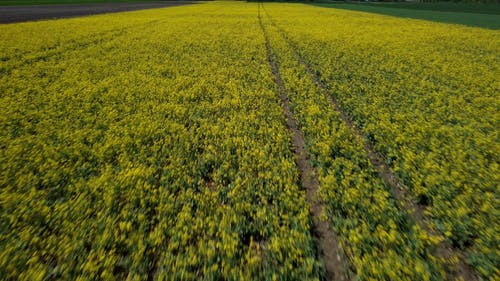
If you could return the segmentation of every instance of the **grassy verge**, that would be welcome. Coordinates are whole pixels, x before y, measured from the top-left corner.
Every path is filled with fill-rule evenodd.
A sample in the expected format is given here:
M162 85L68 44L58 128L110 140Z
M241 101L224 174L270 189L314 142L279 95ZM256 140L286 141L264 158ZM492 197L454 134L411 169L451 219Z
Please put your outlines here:
M465 3L443 2L430 3L410 2L397 2L393 3L379 3L363 4L368 5L381 7L406 9L436 11L449 12L472 13L489 14L493 14L500 15L500 5L492 3Z
M388 15L392 16L410 18L427 20L432 21L465 25L470 26L494 29L500 29L500 4L444 3L380 3L366 4L318 3L313 5L324 7L353 10Z

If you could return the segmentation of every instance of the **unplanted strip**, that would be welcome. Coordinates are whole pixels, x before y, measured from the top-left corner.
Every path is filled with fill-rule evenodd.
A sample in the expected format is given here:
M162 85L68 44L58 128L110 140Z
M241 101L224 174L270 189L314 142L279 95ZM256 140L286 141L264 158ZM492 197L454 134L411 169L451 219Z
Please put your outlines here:
M263 10L273 26L278 29L280 34L290 47L297 59L304 67L307 72L312 78L317 86L322 90L329 101L345 123L363 143L364 149L370 161L385 184L391 188L392 195L402 204L404 209L409 210L411 218L424 229L434 236L443 236L431 229L426 222L424 212L426 207L414 202L407 190L390 169L384 161L385 157L375 152L372 144L364 138L362 132L354 123L350 117L342 107L332 92L330 92L327 86L318 76L311 67L300 54L296 45L288 39L286 32L275 23L263 6ZM447 271L451 280L461 279L469 281L474 281L479 280L476 274L465 261L465 254L459 249L452 246L447 239L438 244L436 251L437 255L449 261ZM452 262L453 257L458 258L457 264Z
M264 34L269 64L270 64L280 96L283 107L288 129L292 135L292 143L294 151L296 164L298 168L302 187L306 189L308 201L311 207L310 211L314 225L313 233L317 236L320 253L325 262L326 280L346 280L343 267L344 262L342 260L338 241L334 232L329 229L327 222L320 219L322 211L322 205L317 199L316 194L319 187L319 183L317 175L311 165L302 132L297 125L297 122L290 108L289 101L286 92L285 87L280 75L278 66L274 58L267 33L261 19L260 12L260 3L259 6L259 23Z

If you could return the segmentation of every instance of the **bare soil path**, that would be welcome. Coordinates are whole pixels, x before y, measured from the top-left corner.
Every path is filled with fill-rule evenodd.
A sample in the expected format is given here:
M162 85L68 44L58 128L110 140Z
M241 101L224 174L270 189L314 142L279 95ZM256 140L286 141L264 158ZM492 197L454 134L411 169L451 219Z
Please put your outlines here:
M355 124L351 118L341 106L335 96L317 74L308 62L303 57L300 53L299 48L288 37L285 31L276 24L264 7L262 7L264 12L272 25L278 29L282 37L287 43L299 61L314 81L317 87L321 89L333 107L340 115L345 124L350 128L359 139L363 140L364 149L370 161L379 175L386 185L391 189L392 195L398 201L402 208L408 211L411 218L432 236L443 236L436 231L430 228L426 219L425 213L426 206L418 204L415 200L386 163L385 161L386 157L375 151L373 144L366 140L363 133ZM450 280L461 280L474 281L479 280L478 276L466 262L466 253L459 249L452 246L448 240L444 239L437 245L436 254L447 261L447 275Z
M156 1L154 2L134 2L112 3L82 4L68 4L46 5L12 6L0 6L0 23L10 23L49 19L65 18L91 15L95 14L112 13L145 9L169 7L197 3L194 1Z
M268 36L260 15L261 4L259 2L259 23L265 38L268 58L269 63L272 70L283 107L288 129L291 133L292 139L291 139L295 156L295 160L300 176L301 185L306 191L307 199L310 205L310 215L313 223L312 232L315 237L320 256L324 262L326 274L325 279L342 281L346 280L344 266L343 258L336 235L328 226L328 222L321 219L322 205L317 196L317 192L319 188L319 182L317 174L311 164L303 135L291 110L285 86L281 78L278 65L274 57Z

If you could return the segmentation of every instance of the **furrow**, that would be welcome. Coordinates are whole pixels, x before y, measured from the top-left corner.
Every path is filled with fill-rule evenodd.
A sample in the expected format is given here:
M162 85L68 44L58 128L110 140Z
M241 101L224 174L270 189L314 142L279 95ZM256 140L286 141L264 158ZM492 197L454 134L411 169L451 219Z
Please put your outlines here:
M340 116L343 121L363 143L364 149L371 163L384 183L389 187L394 198L402 204L402 208L408 211L411 218L431 235L441 237L443 236L435 230L430 228L426 222L426 218L424 213L426 207L415 202L408 190L404 185L391 170L385 162L386 156L376 152L373 145L365 138L363 133L355 124L352 119L341 106L339 102L311 66L302 56L298 48L288 37L285 31L277 25L267 11L262 7L267 17L271 23L279 32L282 37L287 43L299 62L303 66L314 82L323 92L325 96ZM447 261L447 266L446 271L450 280L463 280L474 281L479 280L478 276L466 262L466 254L461 250L453 246L444 236L441 242L437 245L436 254ZM458 258L458 262L454 261Z
M260 15L261 4L259 4L259 23L265 38L265 42L268 59L280 97L286 119L287 127L291 134L291 139L295 156L295 160L300 176L301 185L306 191L307 195L307 199L310 205L310 213L313 223L312 233L316 236L320 257L324 260L325 266L326 280L345 280L345 277L341 252L337 238L335 234L328 226L328 222L320 219L323 207L317 198L317 192L319 188L319 182L317 174L311 164L303 135L291 110L285 86L281 78L278 66L273 54L268 36Z

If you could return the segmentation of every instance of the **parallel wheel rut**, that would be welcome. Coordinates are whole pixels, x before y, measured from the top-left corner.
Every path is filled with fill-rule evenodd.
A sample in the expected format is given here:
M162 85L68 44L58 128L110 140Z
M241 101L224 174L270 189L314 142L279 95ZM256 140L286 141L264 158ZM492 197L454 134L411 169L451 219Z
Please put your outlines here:
M371 163L376 170L379 176L390 189L393 196L402 206L405 210L409 210L409 215L412 220L424 229L434 236L443 236L429 227L424 214L426 206L416 203L406 188L385 162L386 157L375 151L374 145L365 138L363 133L355 124L351 118L341 106L339 102L307 61L302 56L298 48L288 37L285 31L276 24L262 5L262 9L271 23L279 32L282 37L287 43L299 62L311 77L316 85L324 94L332 106L339 114L344 123L349 127L358 139L362 140L364 149ZM443 239L443 241L437 245L436 254L440 257L446 260L451 260L458 257L458 262L447 264L446 270L448 274L448 278L454 280L456 279L461 280L474 281L479 280L478 276L466 262L466 255L462 250L452 246L448 239Z
M329 228L328 223L320 218L323 209L322 205L317 198L317 192L319 188L319 182L317 174L311 164L303 135L291 110L285 86L281 78L278 65L274 57L267 32L261 18L260 10L262 4L259 2L259 23L265 38L268 59L280 97L283 107L288 129L291 133L292 139L291 139L295 156L295 160L300 176L301 185L306 191L307 195L307 199L311 207L310 213L313 224L312 231L316 237L320 256L324 261L325 265L326 280L346 280L343 257L337 238L334 232Z

